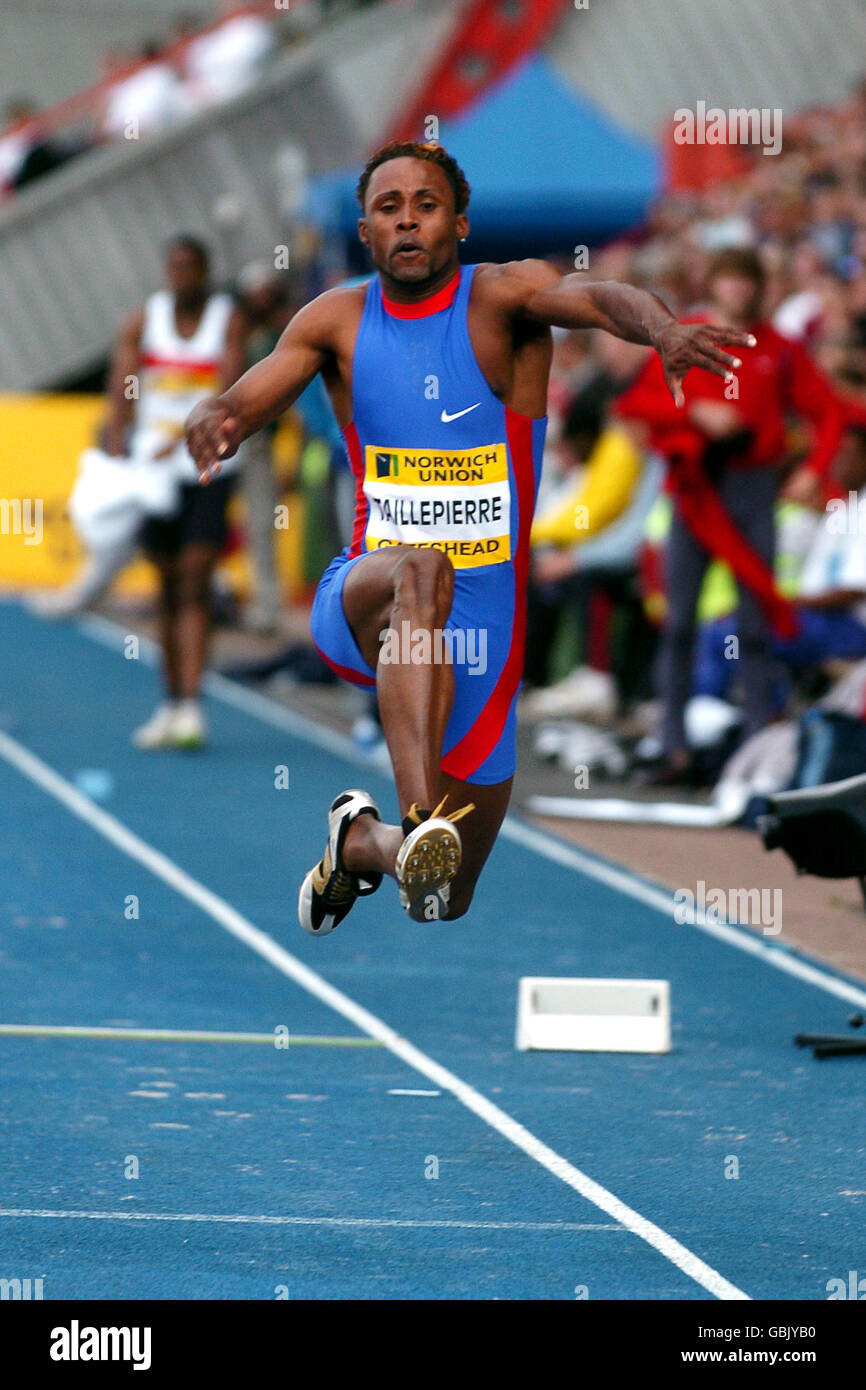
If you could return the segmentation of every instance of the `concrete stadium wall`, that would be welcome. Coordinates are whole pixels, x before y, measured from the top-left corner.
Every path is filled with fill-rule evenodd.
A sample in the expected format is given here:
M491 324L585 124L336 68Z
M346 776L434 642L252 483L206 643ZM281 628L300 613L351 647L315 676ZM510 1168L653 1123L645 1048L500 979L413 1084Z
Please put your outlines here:
M1 0L0 13L4 41L0 45L0 90L6 99L16 94L32 98L40 106L54 104L93 84L99 77L99 57L106 48L138 45L150 39L163 40L177 15L193 12L205 25L217 16L220 0L136 0Z
M705 100L709 106L782 108L784 114L845 98L854 80L866 73L866 5L860 0L704 0L587 0L587 9L569 7L547 47L547 54L565 77L628 129L655 138L674 110Z
M312 175L359 163L402 100L406 87L431 59L437 35L446 24L457 0L421 1L401 8L399 20L390 5L353 14L280 59L254 89L146 141L125 141L78 158L0 210L0 390L50 388L94 367L114 339L120 320L160 283L161 242L178 229L196 232L215 245L215 278L231 278L249 259L272 257L286 230L280 192L280 162L288 150L301 149Z

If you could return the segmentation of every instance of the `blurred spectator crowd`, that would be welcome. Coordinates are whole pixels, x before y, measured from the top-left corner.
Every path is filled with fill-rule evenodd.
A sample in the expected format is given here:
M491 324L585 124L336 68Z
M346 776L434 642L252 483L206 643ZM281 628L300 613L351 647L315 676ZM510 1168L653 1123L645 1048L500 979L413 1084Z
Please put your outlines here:
M533 542L529 634L522 712L527 721L586 720L638 735L663 784L711 781L720 764L702 770L695 750L709 742L726 748L819 694L866 652L866 227L866 80L846 102L785 120L782 150L776 158L738 149L733 174L696 188L677 188L658 199L644 228L590 254L587 280L622 280L656 292L680 318L706 318L756 330L758 370L769 369L762 347L781 357L791 343L791 363L783 365L780 444L770 459L759 437L772 413L769 398L746 401L703 371L688 376L681 430L672 418L654 353L600 333L555 331L547 448ZM764 550L778 592L792 605L799 638L782 642L743 585L739 591L729 565L711 549L695 612L673 620L692 629L671 634L671 604L680 602L681 567L669 595L671 543L683 505L699 496L723 502L736 527L760 549L754 516L772 507L776 533ZM738 636L765 649L763 708L749 720L747 679L752 650L729 662L710 648L738 632L736 607L743 594L754 610ZM597 740L567 740L548 725L539 732L538 751L548 756L565 742L564 767L575 764L580 747L600 748ZM612 743L599 764L618 776L625 763ZM682 486L683 459L677 449L694 440L689 486ZM677 738L678 703L692 694L684 735ZM747 471L754 461L769 467L776 484L767 495L764 472ZM750 280L757 300L746 309Z
M341 0L295 0L281 5L242 4L228 0L213 24L194 12L179 15L169 33L147 41L133 52L113 45L103 51L93 88L47 112L41 112L25 95L8 100L0 113L0 198L8 197L84 151L116 140L144 138L240 93L253 84L284 43L305 35L339 4Z
M704 292L709 255L728 246L754 246L767 274L765 311L783 335L806 340L819 366L844 385L866 389L866 79L844 104L785 118L782 152L776 157L763 156L757 147L742 147L743 173L694 193L666 195L655 206L642 244L634 249L612 248L604 274L628 270L643 283L651 283L677 313L698 302Z

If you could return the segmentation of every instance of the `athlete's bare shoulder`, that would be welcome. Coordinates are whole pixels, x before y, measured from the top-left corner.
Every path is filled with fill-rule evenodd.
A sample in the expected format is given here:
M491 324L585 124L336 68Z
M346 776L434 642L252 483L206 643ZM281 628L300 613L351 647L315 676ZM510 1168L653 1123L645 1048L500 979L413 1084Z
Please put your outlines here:
M335 287L325 291L300 309L292 318L284 334L284 340L304 344L325 352L333 352L337 350L346 331L354 328L362 315L368 285L364 283L359 285Z
M535 294L556 284L562 277L556 269L543 260L531 258L500 263L480 263L476 271L473 292L477 294L480 301L508 315L519 315L520 311Z

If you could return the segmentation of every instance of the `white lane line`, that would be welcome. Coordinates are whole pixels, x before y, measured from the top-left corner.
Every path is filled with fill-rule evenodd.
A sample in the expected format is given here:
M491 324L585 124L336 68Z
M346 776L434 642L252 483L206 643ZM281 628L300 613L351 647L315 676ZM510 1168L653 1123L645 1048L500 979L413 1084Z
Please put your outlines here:
M512 815L507 815L499 834L551 861L578 872L663 914L675 927L690 926L789 975L845 1001L866 1008L866 990L795 954L784 944L772 944L740 926L708 917L703 909L696 912L693 920L681 925L674 922L675 904L671 893L644 880L628 870L604 862ZM348 735L316 725L313 721L213 672L204 679L208 693L252 717L365 768L381 772L381 766L358 749ZM113 622L95 614L78 620L78 627L88 636L115 651L121 651L126 633ZM157 660L157 647L147 639L140 639L140 650L150 665Z
M431 1090L404 1088L389 1088L388 1095L419 1097L437 1097L441 1095L440 1090Z
M588 1223L513 1221L491 1222L438 1219L425 1219L322 1217L196 1213L161 1213L129 1211L102 1211L0 1208L0 1218L68 1219L73 1220L163 1222L281 1226L387 1229L454 1229L498 1231L603 1232L627 1232L625 1227L615 1223Z
M278 1050L299 1046L381 1048L381 1043L368 1037L309 1035L285 1035L232 1032L153 1029L120 1027L0 1024L0 1036L164 1042L267 1045Z
M672 896L665 890L633 877L627 871L593 859L576 847L546 836L542 831L508 816L500 832L507 838L537 852L558 863L593 878L618 892L626 894L672 919L675 908ZM866 1006L866 989L827 973L819 967L793 954L787 948L772 945L742 928L714 920L702 909L684 927L694 926L703 932L750 955L775 968L848 1002Z
M0 730L0 756L128 856L137 861L302 988L354 1024L359 1031L379 1040L396 1056L438 1088L452 1093L466 1108L545 1169L646 1242L711 1294L721 1299L740 1300L750 1297L661 1228L649 1221L542 1142L534 1134L453 1073L444 1068L377 1017L298 960L216 894L196 880L165 855L151 846L108 812L87 799L53 769L4 732Z

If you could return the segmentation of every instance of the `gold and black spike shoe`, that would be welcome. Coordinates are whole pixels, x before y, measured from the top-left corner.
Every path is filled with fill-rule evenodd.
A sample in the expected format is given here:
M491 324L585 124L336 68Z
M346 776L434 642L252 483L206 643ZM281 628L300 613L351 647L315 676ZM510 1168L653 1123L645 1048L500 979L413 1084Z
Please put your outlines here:
M431 812L413 804L402 823L405 838L398 852L395 866L402 905L412 920L431 921L446 917L450 898L450 886L460 867L462 856L462 840L455 823L475 808L471 803L447 815L441 815L448 796Z
M352 789L342 793L332 802L328 815L328 842L322 859L306 876L299 892L298 913L301 926L311 935L320 936L330 933L346 916L358 898L374 893L381 884L382 872L365 871L358 873L348 871L342 863L342 851L349 827L361 814L369 814L381 821L379 809L374 800L364 790Z

